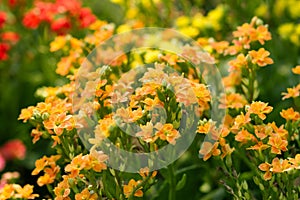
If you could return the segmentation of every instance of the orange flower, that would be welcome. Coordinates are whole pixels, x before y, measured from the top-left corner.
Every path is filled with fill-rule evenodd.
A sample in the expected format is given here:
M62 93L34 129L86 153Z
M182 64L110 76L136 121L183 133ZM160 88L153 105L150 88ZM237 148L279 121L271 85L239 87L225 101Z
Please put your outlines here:
M63 180L59 183L57 185L54 189L55 190L53 190L56 197L55 200L71 200L70 196L69 198L70 191L71 193L69 182L70 177L65 175L63 175Z
M245 23L241 26L237 27L237 30L233 32L233 35L235 38L239 38L239 40L241 44L242 47L243 45L243 48L248 49L250 48L251 39L250 36L256 34L256 31L252 24Z
M78 155L72 159L71 163L67 165L66 164L65 170L66 172L70 172L70 175L69 176L73 178L79 175L80 171L85 168L87 164L86 159L88 157L81 155L83 154L80 154Z
M88 170L91 169L92 169L96 172L100 172L108 168L104 162L108 159L108 156L101 151L96 151L98 150L91 149L91 151L89 155L87 155L88 157L87 164L88 165L84 168Z
M292 98L290 97L294 98L298 97L300 94L300 84L299 84L295 87L291 88L287 88L287 92L288 93L284 92L281 94L284 95L282 99L284 100L285 99Z
M261 142L260 140L258 143L246 149L249 150L257 150L261 151L266 149L270 147L269 145L263 144L262 140Z
M149 176L149 168L147 167L143 168L141 168L139 172L139 173L142 178L147 178L145 177ZM151 173L151 178L153 178L157 175L157 171L153 171L152 175Z
M33 199L40 196L37 194L33 194L33 188L34 186L28 184L23 187L19 186L21 185L13 184L13 186L17 194L15 194L15 198Z
M295 109L292 108L290 108L286 110L282 110L280 113L281 116L288 121L290 120L295 121L299 120L300 118L300 116L299 112L293 110Z
M122 107L117 110L115 115L116 117L120 117L122 122L120 123L131 123L136 121L142 117L143 116L143 112L141 108L139 107L138 109L134 110L132 110L132 109L128 107L129 108L127 108Z
M226 88L230 88L240 84L241 82L241 70L237 70L235 71L231 71L226 77L222 78L222 81L225 87Z
M240 53L236 58L236 59L229 61L229 63L228 63L230 67L228 71L230 72L232 71L239 70L243 68L247 68L248 66L248 62L244 54Z
M207 104L211 99L210 93L209 90L208 90L206 85L202 84L195 83L191 83L192 85L193 90L194 94L192 94L196 96L198 100L198 104L202 107L207 108L208 104Z
M281 154L281 151L287 151L288 149L287 150L288 141L283 139L278 135L274 135L269 138L268 144L271 145L271 153L277 154Z
M0 189L0 199L3 199L4 200L13 198L15 194L15 190L12 184L6 184L3 186L4 187Z
M90 193L88 188L85 188L85 189L81 191L82 192L75 195L75 200L97 200L98 198L97 194L95 193L90 194L92 193Z
M265 181L266 180L270 180L272 177L272 173L270 171L272 165L266 162L267 163L263 163L259 165L259 169L262 171L265 171L266 172L263 177Z
M285 159L283 160L276 157L276 159L275 157L272 161L272 167L271 171L274 173L281 173L285 171L287 171L291 169L292 169L290 163L289 164L288 160Z
M165 61L172 66L177 65L177 63L179 63L186 62L177 55L173 54L168 54L166 55L160 56L160 60L161 58L164 62Z
M222 54L229 46L229 42L225 41L221 41L219 42L215 42L211 43L212 48L215 49L218 54Z
M229 144L224 144L226 145L222 145L221 150L222 152L221 157L222 159L226 156L231 154L235 149L236 148L231 148Z
M37 129L32 129L31 134L31 136L34 138L32 140L33 144L37 142L43 134L43 132L38 129L40 128L35 128Z
M143 102L145 104L145 108L146 110L150 110L156 106L161 105L159 106L163 106L163 104L158 98L158 97L153 98L155 99L150 98L146 98Z
M296 158L289 158L289 162L292 164L293 168L298 169L300 169L300 154L298 154L294 157Z
M68 130L69 131L75 128L75 121L72 115L66 115L66 113L62 113L58 114L51 114L49 118L45 121L43 123L46 129L55 131L53 132L59 136L62 134L64 129Z
M172 124L168 124L168 123L163 125L159 123L157 125L156 123L156 128L160 129L159 130L156 134L156 136L160 138L161 140L165 140L169 142L171 144L175 145L176 143L176 138L177 140L180 136L179 132L175 129L174 129Z
M211 156L217 156L221 154L221 152L218 148L219 144L219 142L215 142L213 145L211 142L203 142L203 143L200 150L199 149L199 154L202 155L203 155L203 159L204 161L208 160Z
M270 32L269 32L267 27L263 25L260 25L260 26L256 28L256 30L255 34L251 35L251 40L254 41L260 41L258 42L262 45L264 45L265 41L271 40L272 38Z
M236 116L234 122L233 126L231 127L231 131L235 132L235 133L243 126L249 123L251 120L249 115L244 115L244 113L240 113L242 114Z
M21 114L19 116L18 120L23 120L23 122L27 122L27 120L28 120L32 117L34 108L33 106L29 106L28 108L24 109L21 110Z
M249 52L249 54L251 57L252 63L255 64L259 65L261 67L265 66L269 64L273 64L273 60L272 59L268 57L271 54L263 48L261 48L257 51L253 50Z
M221 99L221 105L218 107L225 109L225 108L238 109L243 108L247 103L247 101L243 95L236 93L232 93L230 94L226 94L226 96Z
M267 125L256 125L255 127L254 125L255 131L255 135L261 140L262 140L268 136L272 134L273 130L271 126Z
M198 126L197 132L200 133L207 134L209 132L211 125L211 121L210 123L209 121L205 123Z
M157 139L157 136L153 136L154 126L152 123L153 122L147 122L146 125L140 125L141 131L140 131L137 133L136 134L137 137L141 137L141 139L148 143L153 142Z
M270 112L274 109L270 106L268 106L268 103L264 103L264 102L259 101L257 102L253 102L250 106L247 111L247 114L246 115L254 114L258 115L259 118L263 120L267 117L266 116L265 114L271 113Z
M32 171L32 175L36 175L40 173L46 166L56 166L56 161L60 159L61 155L53 155L49 157L44 156L40 159L36 160L35 165L36 168Z
M143 195L142 187L138 188L136 188L141 181L136 181L133 179L131 179L128 184L129 185L123 185L123 192L126 198L128 198L134 190L136 190L134 194L134 196L138 197L142 197Z
M244 143L244 144L250 141L256 141L256 138L250 133L246 130L245 129L241 129L243 130L239 131L235 137L235 140L239 142Z
M288 133L288 132L285 128L284 130L284 126L282 125L279 127L276 126L275 122L271 122L273 123L268 123L268 126L271 126L273 130L274 133L279 135L281 138L286 139L287 139Z
M105 138L106 138L110 136L110 127L111 127L115 125L115 121L113 119L111 114L108 115L107 115L102 119L101 119L98 121L98 125L96 126L94 131L95 137L96 138L90 138L89 141L92 144L97 144L103 140Z
M295 74L299 74L300 76L300 65L296 66L296 67L292 69L292 72Z
M37 181L37 183L40 187L44 185L50 184L54 182L57 174L59 173L60 169L60 167L58 166L51 166L51 168L47 167L48 168L44 169L45 174L44 175L39 177Z

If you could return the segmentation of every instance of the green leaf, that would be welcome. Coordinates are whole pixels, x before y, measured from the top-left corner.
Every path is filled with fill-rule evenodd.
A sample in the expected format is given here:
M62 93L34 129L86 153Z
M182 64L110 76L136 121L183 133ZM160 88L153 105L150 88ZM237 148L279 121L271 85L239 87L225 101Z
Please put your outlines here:
M186 177L187 177L185 173L184 173L181 179L177 184L176 187L176 191L179 191L180 190L185 186L186 182Z

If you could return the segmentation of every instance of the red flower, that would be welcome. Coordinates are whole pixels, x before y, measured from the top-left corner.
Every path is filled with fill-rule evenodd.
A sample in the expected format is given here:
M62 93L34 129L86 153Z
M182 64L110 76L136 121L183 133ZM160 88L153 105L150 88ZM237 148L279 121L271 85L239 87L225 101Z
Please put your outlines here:
M8 57L7 52L10 48L8 44L2 43L0 43L0 62L2 60L6 60Z
M69 11L72 15L76 15L80 9L81 8L81 4L79 0L67 0L69 1L63 0L57 0L56 3L56 7L60 9L59 10L58 12L63 13Z
M7 18L6 13L1 11L0 12L0 28L2 28Z
M87 27L94 22L95 22L96 18L92 13L90 9L88 8L83 8L81 9L80 9L79 13L79 17L80 27L83 28Z
M9 42L14 43L18 42L19 38L20 38L18 34L14 32L4 32L6 33L2 33L1 36L2 40L6 42Z
M17 0L8 0L9 6L11 7L15 7L17 3Z
M24 144L19 140L12 140L8 142L4 144L5 145L1 147L0 152L5 159L5 160L20 159L24 159L26 152L26 148Z
M24 17L22 22L24 26L28 28L35 29L39 26L40 22L41 22L39 16L37 15L33 12L28 12Z
M54 31L59 34L63 34L67 32L71 27L71 23L68 19L64 17L65 18L60 18L52 22L51 26L51 30Z

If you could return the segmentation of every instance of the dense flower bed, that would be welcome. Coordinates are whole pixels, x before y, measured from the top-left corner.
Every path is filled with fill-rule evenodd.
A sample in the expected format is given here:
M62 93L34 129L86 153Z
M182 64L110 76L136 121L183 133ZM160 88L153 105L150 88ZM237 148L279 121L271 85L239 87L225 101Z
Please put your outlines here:
M198 199L298 199L300 191L299 177L300 161L300 105L299 60L277 48L277 39L287 43L299 53L299 25L293 21L300 18L297 1L278 0L271 3L250 3L249 14L253 16L242 23L233 17L240 11L229 11L239 6L233 2L226 4L211 4L207 2L181 1L177 7L171 1L114 1L106 3L122 10L125 20L121 23L111 22L107 19L101 19L78 0L66 1L36 1L30 6L21 1L7 1L6 11L0 11L0 62L6 63L23 55L16 56L13 52L23 36L18 30L43 33L40 52L28 52L33 62L46 51L49 58L44 60L55 67L56 76L45 86L37 88L36 94L40 101L21 110L18 120L30 124L32 144L38 145L41 141L51 145L35 161L31 174L34 178L27 180L4 166L8 161L25 158L26 148L20 140L7 141L0 149L0 169L3 173L0 184L0 199L140 199L179 199L183 198ZM115 157L109 152L123 150L134 153L154 153L166 147L172 147L167 157L177 152L171 150L192 135L194 140L176 161L155 168L151 162L137 170L126 170L127 165L140 166L138 162L122 157ZM280 76L264 70L282 66L282 72L290 74L292 85L278 93L276 86ZM160 30L157 38L146 31L141 38L134 30L147 30L148 26L172 28L173 32L169 29ZM279 64L282 54L291 59L290 66ZM14 15L21 18L18 29L13 30ZM280 17L285 18L285 22L265 24ZM176 38L182 34L188 37L189 42ZM155 162L162 162L168 159L155 158ZM149 48L133 49L142 44ZM212 74L212 68L217 69L218 74ZM278 96L278 102L273 101L272 96ZM270 83L275 91L268 91ZM116 170L113 163L121 164ZM214 84L219 85L217 93ZM213 83L211 77L218 83ZM56 59L50 61L51 56Z

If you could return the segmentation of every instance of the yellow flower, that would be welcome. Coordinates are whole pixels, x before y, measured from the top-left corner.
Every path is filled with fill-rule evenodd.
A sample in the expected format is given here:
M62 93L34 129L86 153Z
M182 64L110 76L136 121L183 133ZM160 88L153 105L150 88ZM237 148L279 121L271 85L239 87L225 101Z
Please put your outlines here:
M296 67L292 69L292 72L295 74L299 74L300 76L300 65L296 66Z
M206 22L206 20L204 16L200 13L198 13L195 15L194 16L192 20L192 26L200 29L204 29L206 24L205 20Z
M257 8L256 8L254 12L256 16L261 17L265 17L268 13L268 5L265 3L261 3L261 5Z
M131 19L135 19L137 16L139 12L139 10L135 7L131 7L127 10L126 17L126 18Z
M145 62L146 63L152 63L158 60L158 57L160 53L160 51L156 50L147 50L144 56Z
M285 23L281 25L280 25L278 29L278 32L281 37L285 39L289 38L289 37L294 31L294 24L292 23Z
M178 17L175 21L176 26L179 27L187 27L188 26L190 22L190 18L186 16L182 16Z
M66 37L68 36L57 36L50 44L50 51L53 52L57 51L63 48L65 45L67 41Z
M89 29L92 30L98 30L103 26L107 24L107 22L101 20L97 20L89 26Z
M178 30L181 32L181 33L193 38L197 36L200 32L199 31L197 28L190 26L186 26L188 27L183 27Z
M290 0L286 2L288 3L288 9L290 14L293 19L296 19L300 17L300 10L299 1L297 0Z
M117 28L117 33L121 33L126 32L131 30L131 27L129 25L125 24L121 25Z

